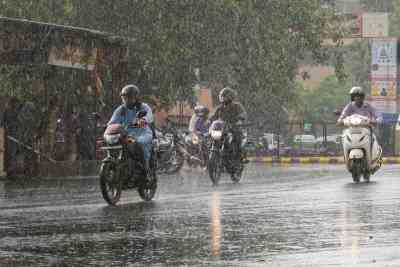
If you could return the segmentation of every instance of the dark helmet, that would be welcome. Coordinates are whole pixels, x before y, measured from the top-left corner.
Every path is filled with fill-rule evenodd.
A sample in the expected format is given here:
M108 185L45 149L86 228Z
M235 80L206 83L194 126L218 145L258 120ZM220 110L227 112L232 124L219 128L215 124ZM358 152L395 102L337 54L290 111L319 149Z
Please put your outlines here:
M120 93L120 96L133 96L137 98L138 98L140 94L140 90L139 89L136 85L130 84L123 87Z
M224 103L229 103L233 101L237 95L235 90L234 90L229 87L226 87L222 89L219 94L219 102Z
M355 96L360 96L363 100L365 97L365 93L361 87L357 86L356 87L352 87L350 91L349 92L351 99L351 101L353 101Z
M194 109L195 114L198 116L207 116L209 112L209 109L206 107L202 105L197 105Z

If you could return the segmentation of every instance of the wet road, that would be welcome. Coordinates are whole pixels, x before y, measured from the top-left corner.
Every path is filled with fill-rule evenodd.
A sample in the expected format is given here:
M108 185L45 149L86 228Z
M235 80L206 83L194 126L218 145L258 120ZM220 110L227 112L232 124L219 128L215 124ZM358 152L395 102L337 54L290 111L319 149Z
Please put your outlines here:
M185 170L178 176L160 176L159 190L154 201L147 203L142 202L135 191L124 192L119 207L108 207L100 196L97 179L40 179L29 182L17 181L0 181L0 266L286 266L400 266L400 167L386 166L373 177L370 184L353 184L342 166L271 167L260 164L250 164L240 185L233 185L226 176L218 187L212 187L208 177L200 171Z

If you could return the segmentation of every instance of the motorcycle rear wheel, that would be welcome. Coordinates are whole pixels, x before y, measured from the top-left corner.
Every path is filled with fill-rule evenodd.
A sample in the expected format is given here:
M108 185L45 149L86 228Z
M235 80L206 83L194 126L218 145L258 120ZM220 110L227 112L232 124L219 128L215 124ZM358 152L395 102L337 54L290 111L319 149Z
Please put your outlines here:
M100 186L102 195L104 199L108 204L112 205L116 205L120 199L122 190L122 183L120 178L118 174L118 171L116 167L110 163L102 163L99 174L100 180Z
M151 162L150 172L148 175L151 177L144 177L147 178L145 181L140 183L138 188L138 192L141 198L145 201L150 201L153 199L157 189L157 161L155 155L154 153L150 162Z
M209 153L211 154L210 155L208 163L208 168L209 176L214 186L217 186L220 180L221 174L221 158L218 152L213 151Z
M234 183L239 183L242 177L243 170L243 166L237 166L239 167L234 167L234 171L231 174L231 179L233 182ZM240 164L242 163L237 163Z
M153 176L150 180L143 183L138 187L138 192L141 198L145 201L151 201L155 195L157 188L157 178L155 175L151 175Z

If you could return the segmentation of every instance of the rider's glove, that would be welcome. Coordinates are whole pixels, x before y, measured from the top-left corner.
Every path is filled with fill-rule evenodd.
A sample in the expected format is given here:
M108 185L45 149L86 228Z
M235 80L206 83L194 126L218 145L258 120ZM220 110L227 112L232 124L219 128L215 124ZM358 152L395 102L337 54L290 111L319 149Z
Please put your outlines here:
M146 122L145 119L142 118L138 120L137 123L137 127L140 128L144 128L146 126Z

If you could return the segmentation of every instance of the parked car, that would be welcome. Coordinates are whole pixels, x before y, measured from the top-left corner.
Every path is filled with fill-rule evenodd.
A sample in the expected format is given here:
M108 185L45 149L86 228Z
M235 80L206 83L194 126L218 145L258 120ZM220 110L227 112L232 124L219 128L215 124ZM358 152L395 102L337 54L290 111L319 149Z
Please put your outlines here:
M300 155L307 154L307 155L314 154L316 153L317 145L317 139L312 135L295 135L293 139L293 147L292 147L295 153Z
M337 155L341 152L342 146L342 135L338 134L334 135L328 135L326 138L326 145L324 145L324 138L322 137L318 137L317 140L317 148L320 153L324 154L333 155Z

